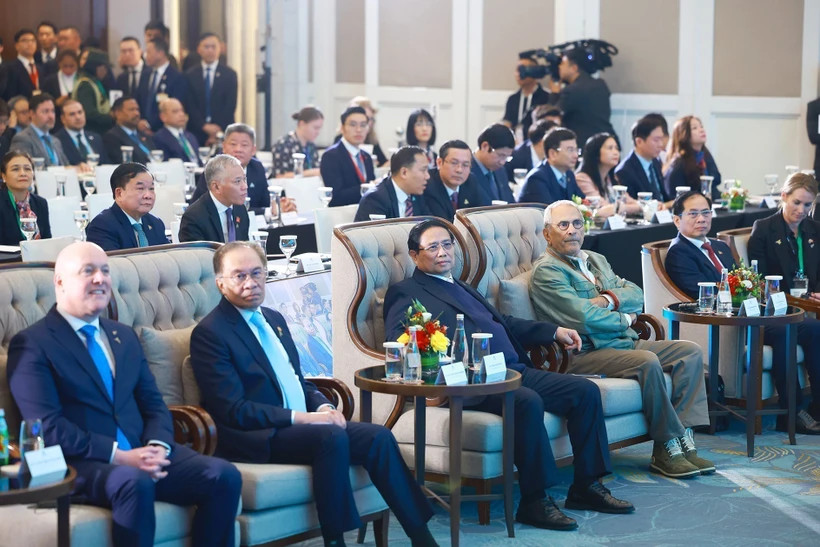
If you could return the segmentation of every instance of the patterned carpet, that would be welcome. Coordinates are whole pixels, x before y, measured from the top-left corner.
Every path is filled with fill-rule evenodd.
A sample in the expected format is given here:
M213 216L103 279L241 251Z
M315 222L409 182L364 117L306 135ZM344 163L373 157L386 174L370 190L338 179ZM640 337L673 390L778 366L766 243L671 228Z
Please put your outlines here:
M617 451L611 456L615 472L604 481L616 497L630 500L638 508L633 515L607 515L591 512L566 511L580 524L579 530L572 532L551 532L516 524L516 539L506 537L503 524L503 507L499 501L492 506L493 521L490 526L478 526L474 504L465 504L462 517L461 545L475 547L508 545L533 546L594 546L602 545L659 546L820 546L820 437L798 435L796 446L789 445L785 434L773 431L773 423L764 422L765 434L756 438L755 458L750 459L745 456L745 435L736 421L731 430L714 436L699 434L695 438L700 454L716 463L718 470L716 474L688 480L668 479L647 471L652 444L646 443ZM438 508L429 527L441 545L450 545L448 515ZM391 518L390 546L409 546L410 542L396 520ZM562 508L571 476L571 469L561 469L564 483L549 490ZM302 544L311 547L321 547L322 541L318 539ZM355 532L346 536L347 545L355 545ZM375 545L371 528L364 545Z

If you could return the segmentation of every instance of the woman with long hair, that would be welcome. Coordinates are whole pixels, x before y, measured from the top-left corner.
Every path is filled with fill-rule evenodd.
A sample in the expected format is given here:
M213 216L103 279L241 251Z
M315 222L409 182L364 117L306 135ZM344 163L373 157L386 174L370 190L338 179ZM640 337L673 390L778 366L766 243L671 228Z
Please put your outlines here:
M103 134L114 126L114 120L111 115L111 106L108 99L108 91L102 82L109 72L109 61L106 52L93 48L87 48L80 56L80 70L71 97L81 103L84 109L86 118L86 128L99 134Z
M27 153L15 150L6 154L0 163L0 175L2 179L0 186L0 244L16 246L26 238L22 231L21 218L37 218L37 228L32 239L46 239L51 238L48 204L46 199L30 193L29 189L34 183L34 162Z
M597 196L601 197L601 206L597 212L597 216L606 218L615 214L615 204L616 198L613 186L618 184L615 170L620 160L620 149L614 136L603 131L592 136L585 142L583 158L580 166L576 173L576 182L587 198ZM636 213L640 211L640 206L636 200L627 195L627 213Z
M700 176L714 176L710 198L713 202L720 199L720 190L721 176L714 159L706 146L706 132L700 119L694 116L688 115L678 120L674 125L667 155L667 164L664 170L665 174L664 183L667 195L674 196L676 187L687 186L696 191L701 189Z
M435 168L437 155L433 148L436 138L436 131L435 122L431 114L427 111L423 109L417 109L409 115L406 131L406 139L407 145L418 146L426 151L428 159L428 168Z
M311 105L307 105L291 116L297 123L296 129L286 134L274 144L273 149L274 176L287 178L293 177L294 165L292 157L293 153L301 153L305 155L303 177L320 176L318 151L315 143L323 126L324 116L321 110Z

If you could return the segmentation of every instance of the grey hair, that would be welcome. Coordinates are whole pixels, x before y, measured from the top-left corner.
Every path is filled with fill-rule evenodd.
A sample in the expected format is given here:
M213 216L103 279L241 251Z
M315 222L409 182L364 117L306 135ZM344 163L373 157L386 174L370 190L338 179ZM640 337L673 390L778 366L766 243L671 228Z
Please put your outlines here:
M248 135L254 143L256 142L255 137L255 132L254 128L249 125L242 123L235 123L227 126L227 127L224 133L224 139L227 139L231 134L235 133L239 133Z
M226 170L229 166L233 165L241 167L241 163L235 157L225 154L219 154L209 160L205 167L204 174L206 184L209 188L212 184L212 183L221 180L224 176Z
M583 216L579 207L575 202L568 200L560 200L550 204L546 209L544 213L544 225L545 229L551 223L553 210L558 207L564 205L568 205L572 206Z

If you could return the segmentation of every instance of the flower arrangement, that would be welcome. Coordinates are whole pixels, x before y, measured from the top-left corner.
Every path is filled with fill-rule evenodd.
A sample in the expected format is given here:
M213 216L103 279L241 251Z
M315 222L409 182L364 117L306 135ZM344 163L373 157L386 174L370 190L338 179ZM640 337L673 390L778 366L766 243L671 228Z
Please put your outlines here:
M762 293L761 286L761 278L760 274L747 267L741 259L740 265L735 269L729 272L728 279L729 286L732 297L733 306L739 307L743 301L753 296L760 301Z
M743 188L741 180L737 179L734 183L735 184L726 191L722 193L722 198L728 200L728 207L730 211L741 211L745 210L745 203L749 193L748 189Z
M414 299L405 314L406 322L403 324L405 331L398 339L399 343L407 344L410 339L409 330L411 326L422 327L416 331L416 340L420 351L422 369L421 374L422 380L426 383L434 383L438 373L440 354L446 353L451 341L446 337L447 327L441 325L438 319L433 320L432 316L420 302Z
M589 233L593 226L594 220L594 215L591 202L589 200L573 194L572 200L578 207L582 214L584 222L585 233Z

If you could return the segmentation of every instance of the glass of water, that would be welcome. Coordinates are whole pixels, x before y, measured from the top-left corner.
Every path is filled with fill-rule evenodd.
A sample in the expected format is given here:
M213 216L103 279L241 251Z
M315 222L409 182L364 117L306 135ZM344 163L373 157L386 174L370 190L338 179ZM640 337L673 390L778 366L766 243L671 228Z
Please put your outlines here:
M319 196L325 207L329 207L330 202L332 201L333 195L333 191L332 187L323 186L318 188Z
M514 181L517 186L520 187L524 184L528 172L527 169L522 168L518 168L513 170L514 176Z
M627 212L626 199L628 188L622 185L613 185L613 189L615 193L616 197L616 214L620 215L621 217L626 218Z
M19 441L20 443L19 447L21 459L25 461L23 457L26 452L40 450L45 447L43 436L42 420L38 419L33 420L21 420Z
M210 158L211 148L207 146L202 146L198 148L198 156L203 166L207 163Z
M37 218L33 216L31 217L26 217L20 218L20 222L21 230L27 241L29 241L33 239L37 232L38 225L37 224Z
M256 242L261 248L266 255L267 253L267 242L269 234L267 231L261 230L250 232L250 236L252 240Z
M402 381L402 351L404 344L397 342L385 342L384 344L385 352L385 381L394 383Z
M648 224L651 220L651 216L647 213L649 213L652 200L653 196L653 192L638 192L637 195L639 204L641 208L644 219L641 224Z
M709 176L705 175L700 177L700 190L703 195L711 198L712 190L712 185L714 180L714 176Z
M708 314L713 312L715 305L717 287L715 282L699 282L698 285L699 289L698 306L698 313Z
M54 175L57 186L57 197L66 197L66 187L67 175L64 173L55 173Z
M86 192L86 194L91 194L95 193L96 189L96 184L94 175L87 174L82 177L82 185Z
M771 294L781 292L781 284L783 277L779 275L770 275L765 277L765 302L769 303L768 302Z
M41 171L45 170L45 158L39 157L35 157L31 159L33 159L35 172L36 171Z
M306 157L304 153L293 153L292 157L294 168L294 177L298 178L303 176L304 170L304 163Z
M492 337L492 333L473 333L472 338L471 351L470 356L472 361L469 372L472 376L470 383L481 383L479 376L480 374L483 358L490 355L490 342Z
M287 263L286 277L291 277L291 266L290 259L297 247L297 235L280 235L279 248L285 256Z
M122 157L122 163L127 163L132 162L133 156L133 150L134 150L133 146L120 146Z
M158 163L162 162L164 159L164 152L161 150L155 149L150 152L151 157L151 161Z
M89 215L88 211L84 210L78 210L73 212L74 220L76 226L80 232L81 236L81 241L86 241L86 236L85 229L89 222Z
M176 221L181 221L182 216L183 216L187 209L188 205L187 203L173 203L173 213Z
M162 171L158 171L154 173L154 179L157 186L161 188L164 187L167 181L167 173Z
M99 163L99 158L100 158L99 154L95 153L89 153L86 157L86 163L91 167L93 171Z
M779 178L777 174L765 174L764 177L764 182L766 186L769 190L769 195L773 196L779 181Z

